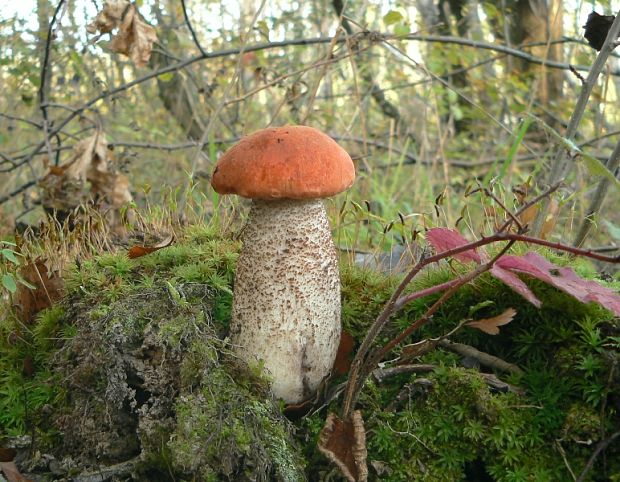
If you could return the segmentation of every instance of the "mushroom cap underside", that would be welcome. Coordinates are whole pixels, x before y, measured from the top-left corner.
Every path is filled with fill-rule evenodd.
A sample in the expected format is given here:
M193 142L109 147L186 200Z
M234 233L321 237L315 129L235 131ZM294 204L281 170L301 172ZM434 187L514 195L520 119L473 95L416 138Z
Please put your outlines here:
M247 198L260 199L311 199L328 197L339 193L351 186L355 178L355 169L349 154L327 135L313 128L305 126L287 126L260 130L243 138L220 158L213 173L211 184L219 194L236 194Z

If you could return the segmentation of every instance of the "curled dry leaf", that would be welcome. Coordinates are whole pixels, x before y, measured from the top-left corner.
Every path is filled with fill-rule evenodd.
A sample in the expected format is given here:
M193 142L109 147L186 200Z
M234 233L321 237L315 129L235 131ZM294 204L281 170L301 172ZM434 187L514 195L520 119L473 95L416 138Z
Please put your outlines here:
M74 147L71 159L61 166L50 166L48 174L41 180L40 185L42 193L42 204L46 209L61 212L68 212L83 204L90 198L103 201L103 208L112 208L105 213L110 225L113 229L121 224L119 212L122 206L133 199L128 178L116 172L113 163L112 153L108 148L108 144L104 133L98 130L93 135L78 142ZM90 194L87 190L87 182L90 183Z
M71 160L63 166L65 177L81 181L87 181L96 182L103 173L109 172L108 147L107 141L105 135L100 131L96 131L93 135L78 142L73 148L73 156Z
M158 250L165 247L170 246L173 240L173 235L171 234L165 238L165 239L154 245L150 246L134 246L129 249L128 253L128 257L132 259L140 257Z
M466 323L466 325L480 330L491 335L496 335L500 333L499 327L507 324L511 322L516 314L516 310L509 308L499 315L491 318L482 319Z
M355 339L347 332L343 330L341 336L340 342L336 356L332 372L336 375L343 375L348 373L352 360L351 354L352 355Z
M367 482L368 470L366 462L367 454L364 424L360 410L355 410L349 420L342 420L334 414L330 413L320 434L318 445L319 450L332 462L337 465L346 479L350 482Z
M25 477L20 473L16 465L12 460L7 462L0 462L0 472L4 473L4 475L8 482L32 482L32 480Z
M64 285L59 273L56 271L50 271L46 265L45 260L38 259L33 262L21 267L19 273L27 282L35 287L35 289L31 289L22 284L19 285L15 295L15 301L17 316L23 323L28 324L38 312L51 306L53 302L57 301L62 295Z
M88 33L108 33L118 27L118 33L113 36L110 46L111 50L128 56L137 67L143 67L148 63L152 51L153 43L157 41L157 36L154 28L145 23L142 19L135 6L127 0L112 0L105 3L103 8L92 23L87 26Z

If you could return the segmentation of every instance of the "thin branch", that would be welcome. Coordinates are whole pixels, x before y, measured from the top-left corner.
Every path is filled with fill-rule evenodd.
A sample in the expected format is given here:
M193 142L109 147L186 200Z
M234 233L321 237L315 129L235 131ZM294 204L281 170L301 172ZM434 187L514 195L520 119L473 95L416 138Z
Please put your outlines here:
M10 193L4 196L0 197L0 205L16 196L25 191L29 188L35 185L36 185L39 180L40 179L35 179L37 180L30 181L26 183Z
M185 21L188 28L189 29L195 44L202 55L206 57L207 55L206 51L204 50L199 41L190 21L186 7L185 0L181 0L181 4Z
M491 269L494 263L510 249L515 241L510 241L488 262L480 265L475 269L463 276L434 303L428 308L424 314L381 348L377 349L366 358L366 355L376 337L394 313L398 298L387 303L383 311L369 330L351 365L349 378L345 392L342 411L343 419L347 419L356 402L364 382L380 360L414 331L428 322L436 311L450 298L454 295L460 287L468 283L483 273ZM429 264L429 260L439 255L435 255L420 262L410 273L417 273L425 266ZM365 342L367 346L365 352L361 352Z
M587 77L586 82L583 83L580 94L563 137L569 141L573 141L577 131L580 122L584 114L588 101L600 74L603 70L609 56L615 47L616 40L620 34L620 11L611 26L604 43L591 68ZM569 172L573 163L567 161L566 150L564 144L559 144L554 159L551 164L549 172L549 183L553 183L565 178ZM546 218L550 203L548 199L542 201L537 217L533 225L533 231L535 235L539 233Z
M202 60L238 55L241 51L250 52L293 46L306 46L330 43L334 40L333 37L319 37L315 38L294 39L282 41L262 43L239 48L233 48L202 54L174 63L151 72L115 88L105 91L89 100L62 121L51 131L50 135L58 132L79 114L101 100L129 89L135 86L157 77L162 74L179 70ZM499 45L474 42L463 39L449 37L427 36L416 36L411 40L424 41L434 41L448 43L456 43L505 53L535 63L545 64L553 67L553 65L546 63L545 59L534 57L527 53L514 49L508 49ZM392 35L386 35L374 32L363 32L354 35L361 40L365 39L375 43L396 37ZM32 150L31 158L38 153L45 144L41 143ZM570 64L566 64L561 67L557 64L556 68L570 69ZM584 66L573 66L579 70L589 70ZM338 37L337 42L342 43L348 39ZM620 75L620 72L612 72L612 75Z
M439 340L439 345L464 357L468 356L474 358L480 362L480 364L494 369L517 375L523 374L523 370L516 365L484 352L480 351L473 347L465 344L452 342L448 340Z
M620 436L620 431L617 431L610 436L606 439L601 441L597 446L593 454L592 454L583 470L575 482L583 482L591 469L600 453L604 451L614 440Z
M479 49L497 51L513 57L519 58L531 63L541 65L552 68L564 70L590 71L590 67L581 65L576 65L554 61L539 57L534 56L521 50L501 45L495 44L458 37L410 34L403 37L395 37L399 40L409 40L434 43L443 43L467 46ZM616 76L620 75L620 70L614 69L610 75Z
M43 63L41 69L39 93L39 106L42 113L43 123L44 141L48 151L49 160L51 161L53 157L50 138L53 134L49 134L49 122L46 101L47 103L46 95L48 71L50 72L49 79L51 81L50 57L54 28L59 14L65 0L59 0L59 1L49 25L47 35L45 46L45 53Z

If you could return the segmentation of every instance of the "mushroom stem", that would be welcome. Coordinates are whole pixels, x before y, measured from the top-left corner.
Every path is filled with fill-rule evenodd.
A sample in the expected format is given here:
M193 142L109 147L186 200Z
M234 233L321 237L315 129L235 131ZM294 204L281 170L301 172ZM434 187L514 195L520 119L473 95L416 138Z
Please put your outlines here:
M289 403L297 403L311 397L332 368L340 338L340 282L337 258L325 209L321 200L254 200L243 235L243 246L236 271L231 327L231 339L239 356L251 364L263 359L264 367L272 378L272 390L275 396Z

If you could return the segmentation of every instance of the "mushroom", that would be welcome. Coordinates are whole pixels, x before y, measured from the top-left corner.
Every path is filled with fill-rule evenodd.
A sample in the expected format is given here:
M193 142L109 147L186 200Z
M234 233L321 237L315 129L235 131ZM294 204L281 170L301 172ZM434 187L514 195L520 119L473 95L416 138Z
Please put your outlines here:
M333 139L317 130L306 126L288 126L260 130L242 139L219 158L212 177L212 187L220 194L236 194L253 200L247 223L243 231L243 246L238 263L235 280L230 336L236 352L244 360L254 364L261 360L272 381L272 393L288 403L298 403L311 397L333 366L341 335L340 312L340 280L336 252L322 199L346 190L354 182L355 172L351 157Z

